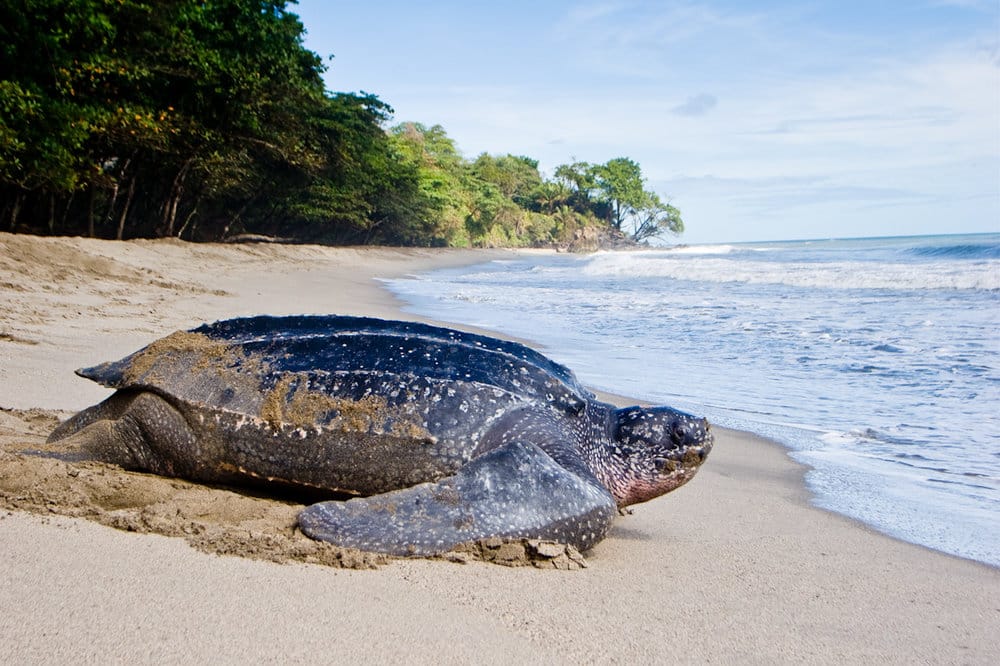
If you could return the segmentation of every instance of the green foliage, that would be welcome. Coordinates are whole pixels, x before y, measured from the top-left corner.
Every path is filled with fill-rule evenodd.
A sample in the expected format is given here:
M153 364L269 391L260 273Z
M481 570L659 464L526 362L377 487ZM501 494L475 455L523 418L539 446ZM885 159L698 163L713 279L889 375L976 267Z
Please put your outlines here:
M429 128L419 123L406 123L393 127L390 133L392 144L402 165L416 174L418 202L423 224L432 236L432 244L461 246L470 244L464 226L466 213L471 203L472 194L465 182L466 170L464 161L452 140L439 124Z
M592 169L594 180L601 199L611 205L612 216L610 222L616 229L621 230L626 219L649 204L649 194L645 191L640 166L629 158L617 158L608 161L606 164L597 166Z
M466 160L441 125L401 124L386 130L393 109L371 94L330 94L323 88L321 58L302 46L303 25L281 0L0 0L0 223L8 229L116 237L171 236L212 241L247 232L320 243L475 246L570 244L588 227L630 228L637 240L682 229L678 211L644 190L639 166L624 157L599 166L580 161L558 167L552 180L540 175L537 161L525 156L484 154Z
M542 178L538 171L538 161L527 157L508 155L496 157L483 153L472 163L472 174L480 180L495 185L502 196L513 201L525 209L532 205L534 192L542 185Z
M557 182L567 188L572 188L572 193L565 199L577 210L604 219L610 227L619 232L627 233L633 241L640 242L665 233L680 234L683 230L683 223L678 210L669 204L663 203L657 194L645 189L645 182L639 164L628 158L621 157L610 160L606 163L597 165L581 162L560 166L555 171Z
M655 193L650 193L649 199L644 207L636 211L633 217L632 238L637 242L641 242L649 238L661 235L665 233L676 234L682 233L684 228L679 209L667 203L663 203Z

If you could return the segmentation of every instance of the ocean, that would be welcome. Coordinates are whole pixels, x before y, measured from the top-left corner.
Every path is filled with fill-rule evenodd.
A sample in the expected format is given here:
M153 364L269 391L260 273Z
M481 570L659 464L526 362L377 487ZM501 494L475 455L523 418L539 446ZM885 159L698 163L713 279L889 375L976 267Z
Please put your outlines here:
M809 470L805 478L816 505L855 518L891 536L1000 567L1000 233L710 245L579 255L543 254L391 280L388 286L408 304L407 310L436 319L473 325L530 340L541 351L570 367L587 386L703 414L719 425L756 433L784 444Z

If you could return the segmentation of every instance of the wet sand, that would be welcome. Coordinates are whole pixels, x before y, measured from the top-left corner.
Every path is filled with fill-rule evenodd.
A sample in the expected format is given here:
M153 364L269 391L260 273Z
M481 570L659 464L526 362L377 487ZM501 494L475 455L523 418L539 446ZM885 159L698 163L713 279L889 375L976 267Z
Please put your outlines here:
M586 554L587 568L567 571L504 567L478 561L402 560L332 549L311 541L293 529L301 498L275 498L123 471L100 463L67 463L20 452L40 447L58 420L105 397L109 392L72 374L75 368L117 358L175 330L222 318L254 314L335 313L410 318L376 279L511 256L503 251L352 249L265 245L192 245L169 241L113 242L0 234L0 547L0 660L6 663L79 661L180 662L217 657L224 661L388 661L500 663L520 658L565 663L781 662L1000 663L1000 571L884 537L854 522L810 506L800 469L779 446L743 433L722 430L704 470L690 484L619 519L608 538Z

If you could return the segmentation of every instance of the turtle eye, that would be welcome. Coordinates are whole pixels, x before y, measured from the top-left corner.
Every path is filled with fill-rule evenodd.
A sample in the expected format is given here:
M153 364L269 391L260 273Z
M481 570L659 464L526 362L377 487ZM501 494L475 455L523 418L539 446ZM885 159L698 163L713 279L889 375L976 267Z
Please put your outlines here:
M680 444L692 438L692 430L685 421L679 420L675 420L670 425L671 436L674 442Z

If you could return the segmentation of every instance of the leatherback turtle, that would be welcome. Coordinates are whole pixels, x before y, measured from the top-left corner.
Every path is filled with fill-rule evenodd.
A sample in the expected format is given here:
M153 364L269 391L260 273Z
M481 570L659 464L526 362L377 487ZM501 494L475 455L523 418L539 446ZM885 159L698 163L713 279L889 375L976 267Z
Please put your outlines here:
M712 447L713 438L706 421L665 407L617 409L584 389L569 369L518 343L418 323L340 316L259 316L217 322L167 336L118 361L78 370L76 374L118 390L104 402L80 412L54 430L48 441L62 440L82 454L133 469L208 482L235 484L252 480L319 488L358 497L317 502L301 511L298 524L307 535L342 546L400 555L440 554L462 543L489 537L551 539L586 550L605 536L617 511L671 491L692 478Z

